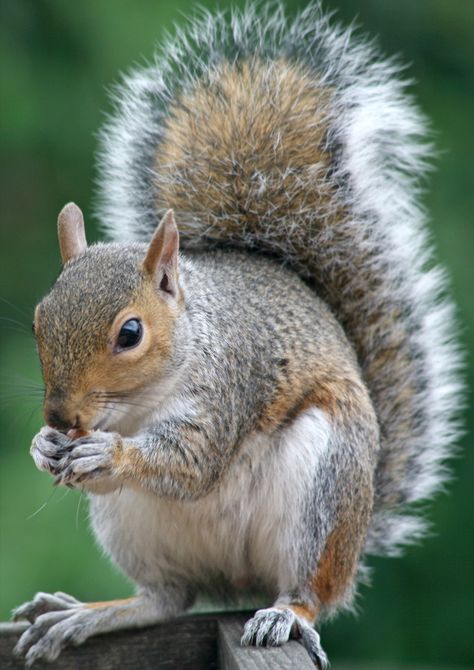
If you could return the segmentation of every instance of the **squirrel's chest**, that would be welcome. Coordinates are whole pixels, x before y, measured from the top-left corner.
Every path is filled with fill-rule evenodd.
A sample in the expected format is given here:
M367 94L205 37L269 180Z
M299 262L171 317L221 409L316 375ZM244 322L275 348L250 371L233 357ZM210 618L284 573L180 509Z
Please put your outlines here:
M277 438L258 434L248 437L219 486L204 498L188 502L172 501L127 489L105 496L93 496L91 520L98 540L125 572L138 583L151 583L170 571L192 581L204 582L214 577L225 578L237 587L249 579L271 585L282 580L291 581L292 552L296 550L296 535L302 524L308 494L315 485L318 464L328 442L328 428L323 412L311 410Z

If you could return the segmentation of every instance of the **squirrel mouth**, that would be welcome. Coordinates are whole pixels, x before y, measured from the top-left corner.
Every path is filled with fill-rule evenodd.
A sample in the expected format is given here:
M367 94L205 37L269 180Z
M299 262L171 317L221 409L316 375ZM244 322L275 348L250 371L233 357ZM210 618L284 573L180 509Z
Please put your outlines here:
M101 430L106 432L107 430L107 426L109 418L110 413L107 413L106 415L102 417L93 425L92 430Z

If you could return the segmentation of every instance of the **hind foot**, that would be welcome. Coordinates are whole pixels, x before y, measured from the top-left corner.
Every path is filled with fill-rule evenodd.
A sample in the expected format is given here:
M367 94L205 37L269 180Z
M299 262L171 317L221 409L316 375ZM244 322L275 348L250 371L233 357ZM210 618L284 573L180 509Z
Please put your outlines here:
M327 657L320 643L320 637L316 630L304 619L295 614L291 608L274 608L258 610L254 617L246 623L241 641L242 646L279 646L287 642L291 637L299 640L305 648L319 670L325 670L329 665Z

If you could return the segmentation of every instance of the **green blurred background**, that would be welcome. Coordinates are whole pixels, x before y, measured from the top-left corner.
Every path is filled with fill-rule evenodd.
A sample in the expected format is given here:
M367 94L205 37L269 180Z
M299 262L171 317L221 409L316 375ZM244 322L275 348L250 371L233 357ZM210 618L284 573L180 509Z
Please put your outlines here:
M106 90L123 70L152 56L154 44L188 13L193 3L183 0L168 3L148 0L125 1L1 0L1 150L0 377L0 619L8 619L11 608L32 596L36 590L66 590L87 601L127 596L132 586L102 557L88 529L86 501L77 493L53 489L49 477L36 471L28 453L31 438L41 425L41 394L30 386L41 382L30 327L34 305L54 281L60 267L55 232L56 215L64 203L73 198L86 212L89 240L99 239L92 215L94 196L96 133L110 107ZM425 200L438 257L448 269L459 308L463 343L468 355L474 344L474 233L472 215L474 208L473 158L474 154L474 2L470 0L327 0L325 5L347 23L356 17L367 33L378 38L384 52L402 54L416 83L416 97L432 122L439 154ZM474 666L474 450L469 446L474 414L466 411L467 434L453 468L455 474L447 495L439 496L430 510L435 532L420 546L409 549L403 559L370 559L374 569L372 589L362 588L359 621L345 614L324 629L324 643L336 669L341 658L380 668L395 665ZM305 2L287 3L290 14ZM472 367L468 362L468 381L472 383Z

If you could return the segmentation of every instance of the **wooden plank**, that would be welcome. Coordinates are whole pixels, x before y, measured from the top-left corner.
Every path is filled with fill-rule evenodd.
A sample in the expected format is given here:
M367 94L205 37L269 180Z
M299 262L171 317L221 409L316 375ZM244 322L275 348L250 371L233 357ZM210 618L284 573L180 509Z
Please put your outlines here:
M218 648L219 670L314 670L315 667L305 649L297 641L292 640L280 647L241 647L240 642L243 627L241 618L237 619L222 619L218 621Z
M245 621L251 616L251 612L223 612L181 617L142 629L122 631L93 637L78 647L65 649L54 664L54 670L115 670L119 668L125 670L173 670L177 667L181 670L262 670L268 668L279 670L315 670L305 650L297 642L292 641L280 648L242 648L239 643ZM12 651L20 635L27 627L26 623L0 623L0 669L5 670L23 670L24 660L13 657ZM39 662L34 666L36 670L51 670L51 664Z
M24 670L24 663L21 661L14 658L12 654L12 650L21 634L27 627L27 623L0 623L0 667L3 670L20 669Z
M83 670L115 670L119 668L125 670L173 670L178 667L182 670L217 670L217 618L236 617L236 613L221 613L189 616L185 616L142 629L122 631L93 637L77 648L65 648L53 666L48 663L39 662L35 664L35 670ZM15 624L0 624L0 669L5 670L24 670L24 660L15 658L12 653L13 648L22 632L26 629L27 624L21 623Z

